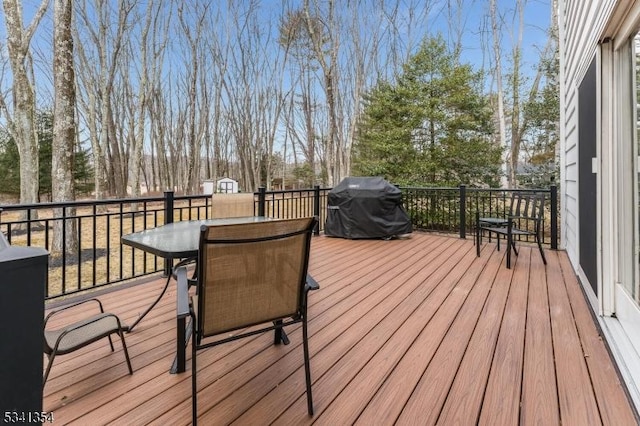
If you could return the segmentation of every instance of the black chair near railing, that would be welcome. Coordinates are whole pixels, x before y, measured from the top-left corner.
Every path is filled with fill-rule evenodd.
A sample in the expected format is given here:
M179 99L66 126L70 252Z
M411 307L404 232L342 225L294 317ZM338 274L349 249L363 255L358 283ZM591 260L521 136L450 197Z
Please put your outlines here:
M482 217L480 211L476 211L476 244L477 256L480 257L482 233L497 234L497 247L500 251L500 238L504 237L507 241L506 266L511 269L511 250L517 255L516 241L518 237L529 236L534 237L544 264L547 265L542 244L542 229L544 210L544 194L534 192L530 193L522 192L517 192L512 194L510 201L509 214L505 217Z

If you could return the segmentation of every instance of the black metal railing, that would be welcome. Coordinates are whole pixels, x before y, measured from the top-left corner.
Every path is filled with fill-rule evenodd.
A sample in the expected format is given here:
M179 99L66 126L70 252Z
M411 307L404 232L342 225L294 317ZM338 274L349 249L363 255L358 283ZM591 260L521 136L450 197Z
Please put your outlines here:
M51 252L46 297L50 299L139 277L161 271L167 272L169 265L157 257L121 244L122 235L182 220L205 219L211 217L211 195L177 196L170 190L162 196L142 198L0 206L0 229L12 244L43 247ZM507 216L511 194L522 190L469 188L461 186L456 188L428 188L402 187L403 203L411 218L415 230L455 233L462 239L475 234L474 213L479 210L483 216ZM317 186L310 189L271 191L261 188L253 195L254 214L280 218L292 218L314 215L320 218L316 234L323 230L327 215L327 200L330 189ZM558 248L558 203L556 186L535 191L546 193L546 211L543 229L543 242L553 249ZM56 251L53 246L53 226L59 226L62 244ZM78 235L72 247L68 246L66 235Z
M403 203L410 216L415 229L459 234L460 238L466 238L468 233L475 235L475 212L479 211L483 217L504 217L508 216L510 206L511 194L519 192L529 192L533 191L545 194L545 213L542 226L542 242L549 245L553 249L558 249L558 210L557 187L553 186L548 189L490 189L470 188L462 185L457 188L401 188L403 192ZM525 241L533 240L530 235Z
M11 244L42 247L50 251L48 283L44 293L48 299L54 298L138 277L162 270L166 267L155 257L122 245L120 239L122 235L154 227L174 221L209 218L211 199L209 195L175 196L172 191L166 191L163 196L125 199L101 200L13 205L0 205L0 231L4 233ZM59 227L60 243L54 248L54 227ZM71 240L72 235L78 236Z
M324 229L327 213L327 196L331 188L322 188L316 186L312 189L287 190L273 191L266 191L266 188L261 187L256 194L254 213L260 216L267 216L277 218L295 218L309 216L315 216L319 218L319 222L315 232L317 236Z

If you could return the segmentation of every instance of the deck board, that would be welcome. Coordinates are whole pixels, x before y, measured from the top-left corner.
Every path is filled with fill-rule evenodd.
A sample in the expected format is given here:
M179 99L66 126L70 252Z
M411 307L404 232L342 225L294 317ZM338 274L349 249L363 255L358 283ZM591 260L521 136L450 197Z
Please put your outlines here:
M606 395L620 393L622 386L613 364L609 362L610 356L602 342L602 338L594 327L590 327L592 315L578 286L567 286L573 315L583 348L584 354L602 421L604 425L632 424L634 420L631 412L625 408L625 402L618 398L607 398ZM565 280L572 280L573 273L568 260L567 256L560 256L559 261L562 271Z
M476 257L473 241L416 232L411 238L387 241L338 239L321 236L313 239L310 271L322 287L309 295L309 330L315 416L307 416L300 325L289 327L290 345L272 345L272 335L255 336L198 352L199 420L204 424L402 424L604 424L619 425L636 424L636 413L630 404L564 252L546 251L549 263L545 268L536 249L523 245L511 271L504 267L504 250L497 251L494 243L484 244L481 258ZM110 352L107 341L97 342L73 354L57 357L45 389L44 410L53 411L57 424L184 425L191 424L191 355L187 354L187 373L172 375L167 373L174 355L175 318L175 285L171 285L159 304L126 338L135 374L128 375L120 343L115 339L115 353ZM118 314L127 323L132 323L163 287L164 279L160 277L99 296L107 310Z
M560 414L561 421L565 425L596 425L601 423L593 389L580 340L576 328L567 291L565 286L549 285L548 289L554 352L556 361L556 368ZM561 268L558 262L551 262L547 268L549 283L562 282L563 278ZM581 393L575 390L581 388Z
M450 291L447 298L424 329L412 340L403 357L398 361L393 374L389 374L384 384L370 401L358 422L362 424L373 424L378 419L384 423L390 423L396 420L405 403L411 395L424 372L431 363L432 358L435 363L442 362L439 368L442 373L449 367L455 371L456 367L455 362L456 354L462 353L461 347L468 343L467 335L471 334L475 313L483 307L478 300L486 298L489 281L480 279L477 283L474 268L485 268L483 261L489 257L482 257L471 266L455 285L456 291ZM435 380L431 385L437 387L445 385L439 380ZM492 258L494 268L498 267L498 259ZM430 424L425 417L425 424ZM375 370L375 364L370 367Z
M546 276L541 257L534 254L532 258L532 266L529 283L529 293L527 311L526 341L523 376L523 403L520 416L522 424L559 424L559 418L558 399L554 366L554 358L550 315Z
M528 292L527 279L529 273L530 259L530 251L526 251L521 248L516 267L512 277L512 284L508 295L493 359L479 421L480 425L518 425L521 391L527 299Z
M384 325L393 324L384 335L379 332L385 328L377 326L364 342L374 341L381 342L377 345L357 347L349 353L349 363L345 363L344 358L333 368L336 372L330 371L327 376L330 387L338 386L344 389L334 398L328 408L321 406L318 421L322 424L351 423L355 421L360 412L369 402L371 395L362 393L360 389L377 389L395 368L403 368L397 363L406 358L409 349L419 344L416 340L419 335L424 335L421 329L433 318L440 304L435 302L430 305L425 304L428 297L443 298L454 286L457 274L451 272L456 258L448 250L438 257L448 261L440 264L440 270L432 271L434 264L422 270L420 275L413 276L410 282L405 282L401 291L394 292L393 297L398 303L390 312ZM428 285L416 286L425 279L437 274L432 282L442 283L445 278L450 279L451 285L436 287L443 295L433 294L434 288ZM360 353L374 354L368 361ZM453 247L457 252L457 257L465 253L457 247ZM299 416L298 410L289 410ZM344 378L335 384L336 378ZM387 339L382 342L381 336Z
M408 402L399 420L406 425L413 419L424 415L426 424L433 424L440 418L443 425L446 419L461 424L475 424L480 410L499 329L498 325L502 316L511 280L512 271L501 266L493 280L493 285L464 352L460 364L454 368L442 368L437 361L432 363ZM434 381L439 384L435 388L430 384ZM503 258L496 258L500 262Z

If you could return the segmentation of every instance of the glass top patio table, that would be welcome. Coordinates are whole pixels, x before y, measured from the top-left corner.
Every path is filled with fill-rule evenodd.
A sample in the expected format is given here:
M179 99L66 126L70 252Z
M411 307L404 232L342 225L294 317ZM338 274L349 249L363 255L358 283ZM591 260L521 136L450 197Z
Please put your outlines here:
M261 222L274 219L262 216L252 216L250 217L222 218L201 220L182 221L163 225L158 227L129 234L122 236L121 240L124 245L130 246L161 257L167 259L178 259L194 257L198 254L200 231L201 225L212 226Z

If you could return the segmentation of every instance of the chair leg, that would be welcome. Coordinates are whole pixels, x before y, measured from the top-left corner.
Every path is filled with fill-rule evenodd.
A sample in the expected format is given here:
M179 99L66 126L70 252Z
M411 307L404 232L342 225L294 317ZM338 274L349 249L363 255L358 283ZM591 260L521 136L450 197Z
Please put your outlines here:
M308 414L312 417L314 413L313 404L311 383L310 364L308 342L307 322L306 313L302 322L304 359L305 367L306 391L307 396L308 410Z
M536 239L539 250L544 264L546 265L547 263L543 248L539 237L536 234Z
M133 373L132 367L125 340L124 334L122 329L121 328L118 332L119 337L120 336L122 343L123 349L125 356L129 372L130 375L134 374Z
M192 326L192 352L191 365L192 371L192 422L193 426L197 426L197 381L196 374L197 370L196 355L197 350L196 345L196 341L195 318L192 314L191 322Z
M113 344L113 342L111 338L111 335L106 336L108 337L109 342L112 353L113 352L115 351Z
M482 232L480 228L479 217L479 212L476 212L476 249L477 257L481 257L480 256L481 234Z
M507 244L506 263L507 269L511 269L511 252L513 240L512 231L512 225L510 220L508 224L507 235Z
M48 354L48 363L43 379L43 389L45 385L52 365L55 357L55 352L51 353L53 354Z
M278 327L274 329L274 344L276 345L281 344L288 345L290 342L287 335L285 331L281 326L283 321L280 319L281 320L277 320L273 321L274 326Z

